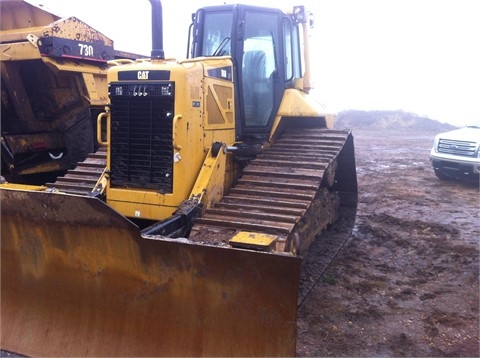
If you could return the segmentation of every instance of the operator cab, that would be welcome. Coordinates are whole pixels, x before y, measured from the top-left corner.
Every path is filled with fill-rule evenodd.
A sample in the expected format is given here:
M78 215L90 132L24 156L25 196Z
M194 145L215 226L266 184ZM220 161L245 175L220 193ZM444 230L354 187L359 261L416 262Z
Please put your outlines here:
M264 140L269 134L285 90L293 87L295 78L301 77L302 65L300 46L300 33L297 23L292 16L275 9L244 5L223 5L202 8L193 15L193 36L190 57L231 56L234 64L234 74L235 88L237 141L246 137L255 137Z

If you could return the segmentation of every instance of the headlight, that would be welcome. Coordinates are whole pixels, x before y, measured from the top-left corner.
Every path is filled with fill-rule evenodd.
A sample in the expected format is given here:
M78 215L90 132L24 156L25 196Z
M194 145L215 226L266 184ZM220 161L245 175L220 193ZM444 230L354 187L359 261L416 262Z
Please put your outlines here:
M436 136L433 143L433 150L436 152L438 152L439 137L437 136Z

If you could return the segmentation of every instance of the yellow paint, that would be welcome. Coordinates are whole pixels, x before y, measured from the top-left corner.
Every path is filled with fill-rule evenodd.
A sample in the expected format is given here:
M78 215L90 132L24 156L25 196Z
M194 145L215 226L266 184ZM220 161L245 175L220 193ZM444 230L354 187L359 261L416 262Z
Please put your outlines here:
M161 220L170 216L182 202L193 195L198 196L208 206L222 197L225 187L230 185L233 166L227 163L227 154L222 152L215 159L210 153L213 143L218 142L229 146L235 144L235 108L233 104L234 92L233 82L224 78L209 77L215 70L234 66L229 57L203 58L181 62L171 60L112 62L107 77L107 83L117 82L121 71L132 71L144 77L155 71L163 70L170 72L170 81L175 82L175 100L172 130L174 163L173 168L173 184L171 193L160 193L154 190L135 188L113 188L107 179L106 197L108 205L128 217L136 217L155 220ZM107 158L107 174L110 167L110 152ZM111 113L106 111L107 123L109 122ZM100 125L104 120L105 115L100 115Z
M265 249L270 249L279 236L275 235L261 233L241 231L229 240L229 242L232 246L249 247L255 247Z
M48 188L45 186L27 185L23 184L7 183L2 183L4 184L0 184L0 189L14 190L18 190L37 191L44 191Z
M206 208L211 207L213 203L220 201L223 195L226 169L226 150L225 152L222 147L216 157L212 157L212 151L210 150L207 156L190 195L190 198L204 203Z
M305 117L312 121L312 125L316 127L324 127L332 129L334 125L334 115L330 112L328 112L325 106L306 93L295 89L286 89L283 96L280 106L274 121L270 135L270 142L278 134L280 133L284 126L295 126L294 121L303 117Z
M311 117L322 116L327 113L326 108L320 103L306 93L295 89L287 89L284 93L277 115L282 116L306 116Z

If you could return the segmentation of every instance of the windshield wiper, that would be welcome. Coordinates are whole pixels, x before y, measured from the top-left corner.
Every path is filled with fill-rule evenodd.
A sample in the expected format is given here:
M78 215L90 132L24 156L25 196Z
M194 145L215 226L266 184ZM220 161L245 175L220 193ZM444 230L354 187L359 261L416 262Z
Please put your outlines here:
M230 42L231 38L231 37L226 36L221 42L218 47L214 52L212 55L213 56L222 56L227 54L229 53L225 50L224 49L229 42Z

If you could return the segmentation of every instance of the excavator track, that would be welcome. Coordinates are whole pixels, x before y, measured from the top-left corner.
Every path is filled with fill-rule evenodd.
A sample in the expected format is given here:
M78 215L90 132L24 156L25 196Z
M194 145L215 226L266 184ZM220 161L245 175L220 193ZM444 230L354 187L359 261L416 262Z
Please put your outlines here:
M97 152L89 154L85 160L77 164L75 168L67 171L65 175L57 178L55 182L51 183L46 183L46 187L51 191L60 191L64 193L80 195L92 195L92 194L99 179L106 168L107 150L105 147L100 147Z
M263 151L244 168L242 176L228 194L215 206L207 209L202 217L197 219L192 229L190 239L194 241L205 241L211 244L224 245L236 232L249 231L277 235L277 252L283 248L297 255L302 255L308 250L316 235L338 219L344 207L356 207L357 189L352 137L350 131L309 128L291 129L282 135L276 143ZM347 215L353 216L354 212Z

